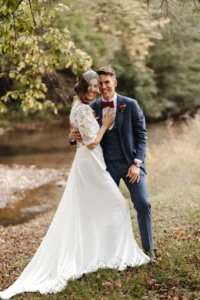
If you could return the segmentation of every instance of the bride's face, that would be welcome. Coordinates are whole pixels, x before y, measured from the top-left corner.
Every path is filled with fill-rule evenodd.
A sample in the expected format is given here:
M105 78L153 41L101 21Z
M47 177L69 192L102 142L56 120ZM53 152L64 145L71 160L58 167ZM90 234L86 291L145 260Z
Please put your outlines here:
M87 93L85 94L85 98L88 103L92 101L97 95L97 93L99 89L99 84L96 78L92 78L94 79L91 79L88 87Z

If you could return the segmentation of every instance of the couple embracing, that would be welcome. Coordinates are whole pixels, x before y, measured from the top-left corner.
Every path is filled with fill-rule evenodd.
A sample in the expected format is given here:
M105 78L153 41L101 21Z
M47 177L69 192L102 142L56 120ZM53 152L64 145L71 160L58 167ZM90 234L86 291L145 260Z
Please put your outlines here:
M128 266L137 266L148 263L149 261L156 262L153 250L151 211L145 179L146 170L144 162L147 136L146 132L144 115L135 100L116 94L115 89L117 82L114 70L108 67L103 67L96 72L89 70L81 75L75 87L77 98L73 105L70 116L70 120L72 127L70 134L70 144L77 144L77 151L70 172L64 193L51 224L39 248L31 261L16 281L6 290L0 293L0 298L9 299L14 295L24 292L56 293L63 290L69 280L78 278L86 273L93 272L100 268L111 268L123 270ZM118 187L121 178L123 179L130 193L132 201L136 210L139 229L144 253L139 247L134 238L128 205ZM99 89L103 97L93 101L97 94Z

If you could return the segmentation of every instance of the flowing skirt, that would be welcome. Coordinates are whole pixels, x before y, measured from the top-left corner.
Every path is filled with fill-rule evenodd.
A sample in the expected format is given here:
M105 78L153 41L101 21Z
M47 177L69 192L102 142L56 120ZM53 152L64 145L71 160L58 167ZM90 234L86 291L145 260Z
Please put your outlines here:
M116 184L106 170L106 166L104 161L101 147L97 146L94 150L90 150L85 146L81 146L77 151L75 156L63 196L46 235L34 256L17 280L7 289L0 293L0 298L4 299L8 299L17 294L24 292L34 292L38 291L42 294L59 292L63 290L69 280L76 279L86 273L93 272L100 268L112 268L120 270L124 270L127 266L138 266L149 262L149 258L142 251L137 244L133 236L132 227L128 205Z

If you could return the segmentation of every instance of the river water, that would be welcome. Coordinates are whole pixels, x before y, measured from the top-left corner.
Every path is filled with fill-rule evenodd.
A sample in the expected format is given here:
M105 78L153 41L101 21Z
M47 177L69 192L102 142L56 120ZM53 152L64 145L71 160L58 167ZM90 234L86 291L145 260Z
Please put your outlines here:
M5 164L12 165L10 164L29 165L36 165L41 168L69 168L75 152L75 148L70 145L68 140L69 130L68 126L48 125L48 124L40 128L16 129L8 131L0 137L0 144L3 148L0 153L0 164Z

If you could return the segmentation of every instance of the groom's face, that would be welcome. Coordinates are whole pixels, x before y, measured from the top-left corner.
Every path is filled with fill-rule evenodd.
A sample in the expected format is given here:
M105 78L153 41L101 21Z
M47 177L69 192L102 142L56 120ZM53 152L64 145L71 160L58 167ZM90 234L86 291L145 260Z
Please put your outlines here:
M100 85L99 89L104 99L108 101L112 99L115 93L115 88L117 85L117 80L109 75L100 74Z

